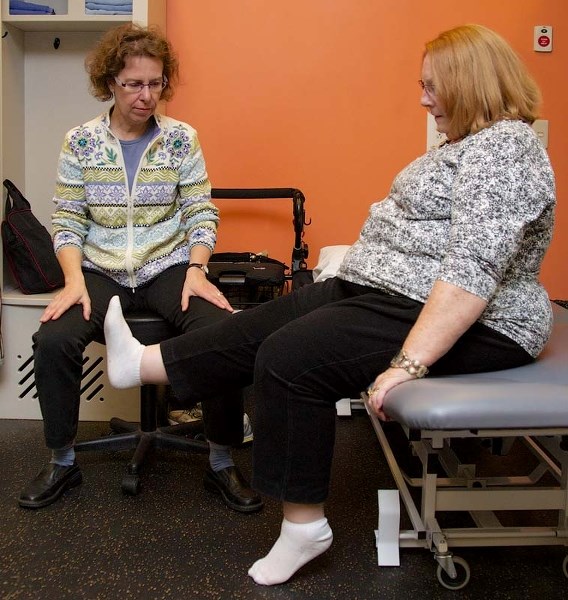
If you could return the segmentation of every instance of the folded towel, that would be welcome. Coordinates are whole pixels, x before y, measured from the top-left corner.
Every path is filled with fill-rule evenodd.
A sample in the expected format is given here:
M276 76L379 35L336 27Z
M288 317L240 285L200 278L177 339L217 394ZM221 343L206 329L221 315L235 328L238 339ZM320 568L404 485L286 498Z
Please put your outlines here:
M56 14L54 10L53 9L49 11L26 10L13 9L8 13L11 15L30 15L34 16L47 15L54 15Z
M28 10L32 10L43 11L50 10L48 11L54 10L49 6L35 3L22 0L9 0L9 9Z
M114 6L118 6L126 4L128 4L132 5L132 1L126 0L94 0L94 2L87 0L86 5L94 3L107 5Z
M127 0L120 0L120 2L114 3L108 3L103 0L97 0L93 1L87 1L84 6L89 9L96 10L123 10L127 9L132 10L132 2L128 2Z
M10 14L55 14L55 11L49 6L45 5L41 5L21 0L10 0L9 5L9 10Z
M95 10L86 8L85 10L85 14L89 15L132 15L132 9L124 10L104 9L99 9Z

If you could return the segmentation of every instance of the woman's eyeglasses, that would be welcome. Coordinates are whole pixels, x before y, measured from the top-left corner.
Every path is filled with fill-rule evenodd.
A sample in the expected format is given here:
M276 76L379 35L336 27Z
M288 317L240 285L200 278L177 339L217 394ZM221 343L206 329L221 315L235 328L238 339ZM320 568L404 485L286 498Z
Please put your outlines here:
M139 81L131 81L123 82L116 77L114 77L116 83L122 87L127 93L136 94L141 93L146 86L151 93L158 93L162 91L166 86L168 82L167 78L165 76L159 80L155 80L148 83L143 83Z
M432 84L427 84L422 80L418 80L418 83L423 91L425 91L428 95L432 97L435 96L435 86Z

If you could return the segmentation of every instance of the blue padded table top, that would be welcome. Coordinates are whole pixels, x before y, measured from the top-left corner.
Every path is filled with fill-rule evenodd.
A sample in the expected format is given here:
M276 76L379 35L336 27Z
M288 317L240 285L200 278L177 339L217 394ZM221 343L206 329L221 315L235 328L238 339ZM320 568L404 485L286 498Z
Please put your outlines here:
M494 372L421 379L402 384L391 391L385 401L385 411L391 418L412 429L443 430L474 429L516 429L563 428L568 426L568 310L553 304L554 319L553 332L545 349L534 363L521 367Z

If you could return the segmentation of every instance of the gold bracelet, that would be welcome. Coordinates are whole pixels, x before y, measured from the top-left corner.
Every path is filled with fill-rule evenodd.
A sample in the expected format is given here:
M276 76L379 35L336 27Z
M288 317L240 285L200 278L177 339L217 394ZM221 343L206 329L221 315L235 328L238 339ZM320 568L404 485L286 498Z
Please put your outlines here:
M427 367L419 363L419 362L408 357L402 348L391 361L390 366L394 368L402 368L415 378L422 378L430 372Z

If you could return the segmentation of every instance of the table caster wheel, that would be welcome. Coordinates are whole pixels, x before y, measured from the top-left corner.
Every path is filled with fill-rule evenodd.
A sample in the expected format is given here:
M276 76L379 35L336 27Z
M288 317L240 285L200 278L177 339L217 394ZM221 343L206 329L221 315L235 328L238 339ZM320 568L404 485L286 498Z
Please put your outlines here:
M450 590L458 590L464 588L469 582L471 573L468 563L462 558L454 556L452 559L456 572L456 578L451 578L441 565L438 565L437 572L437 576L438 580L442 586Z
M563 562L562 567L564 575L568 578L568 555L564 558Z
M122 482L121 487L124 494L131 495L133 496L138 494L141 486L140 481L140 477L137 475L128 473L124 476Z

